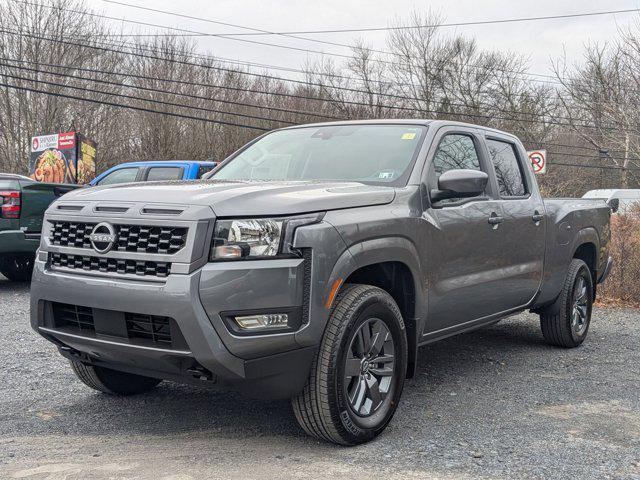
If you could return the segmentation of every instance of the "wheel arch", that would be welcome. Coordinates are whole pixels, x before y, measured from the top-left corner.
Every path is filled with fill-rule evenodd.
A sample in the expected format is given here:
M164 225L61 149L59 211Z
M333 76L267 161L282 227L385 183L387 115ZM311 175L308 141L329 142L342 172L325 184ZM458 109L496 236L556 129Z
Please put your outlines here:
M336 281L341 281L341 287L348 283L358 283L372 285L384 290L392 296L398 305L403 316L408 344L408 360L407 377L412 378L415 373L417 360L417 340L421 327L420 319L424 318L426 302L424 291L421 287L421 268L419 256L417 250L411 241L403 237L385 237L361 242L350 246L345 253L349 256L349 261L344 260L337 262L328 287L334 285Z
M597 231L592 226L579 231L574 242L572 249L572 254L571 259L577 258L583 260L587 265L591 273L594 291L597 283L598 264L599 238Z

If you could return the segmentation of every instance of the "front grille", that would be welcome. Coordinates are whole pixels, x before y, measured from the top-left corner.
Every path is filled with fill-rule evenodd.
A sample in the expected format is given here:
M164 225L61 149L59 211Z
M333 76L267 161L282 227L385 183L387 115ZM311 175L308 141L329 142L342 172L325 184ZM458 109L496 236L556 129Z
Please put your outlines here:
M55 322L57 327L70 327L78 330L89 331L95 331L95 328L92 309L87 307L60 303L53 303L53 310Z
M63 267L80 270L107 273L128 274L132 274L140 276L152 276L162 278L169 276L171 267L171 263L139 260L110 258L57 253L50 253L50 264L54 267Z
M51 243L55 245L67 247L86 248L91 248L89 236L95 224L85 223L57 222L53 222L53 227L50 239Z
M114 227L116 231L117 240L114 250L125 252L136 252L166 254L174 254L185 246L188 228L167 226L121 225L116 224ZM51 234L49 238L51 243L56 246L82 248L91 248L89 236L96 223L53 221Z
M130 313L125 313L126 325L129 338L137 338L149 340L155 343L171 346L172 342L170 320L168 317Z

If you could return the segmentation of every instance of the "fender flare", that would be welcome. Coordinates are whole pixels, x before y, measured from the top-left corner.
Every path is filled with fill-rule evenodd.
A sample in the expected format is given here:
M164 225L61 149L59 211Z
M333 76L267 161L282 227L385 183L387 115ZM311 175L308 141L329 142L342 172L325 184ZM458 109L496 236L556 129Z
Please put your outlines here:
M600 239L597 230L593 227L585 227L577 233L572 243L570 252L571 256L569 262L571 261L579 247L582 245L590 243L594 245L595 249L595 256L594 260L595 270L594 275L597 271L599 266Z
M327 294L336 281L345 282L348 277L359 269L366 266L385 262L399 262L406 266L411 274L414 287L414 318L404 320L411 323L411 330L413 334L407 336L409 349L408 356L407 378L412 378L415 374L417 365L418 339L421 333L422 327L421 319L426 318L426 290L422 287L424 283L422 279L422 267L417 249L413 243L406 238L393 236L367 240L354 244L347 248L338 259L332 271L327 287Z
M414 244L404 237L383 237L359 242L348 247L337 260L332 271L328 284L328 289L338 279L346 280L352 273L361 268L369 265L386 262L398 262L404 264L411 273L415 291L416 301L416 307L426 304L425 293L422 288L422 271L420 257ZM420 308L416 308L416 317L420 316Z

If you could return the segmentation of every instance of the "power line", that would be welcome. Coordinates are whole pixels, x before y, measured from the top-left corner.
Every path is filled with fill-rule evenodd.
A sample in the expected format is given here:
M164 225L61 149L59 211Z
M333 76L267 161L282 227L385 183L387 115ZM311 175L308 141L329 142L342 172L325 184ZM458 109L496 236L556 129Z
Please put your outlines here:
M615 170L629 170L633 171L640 170L640 168L627 167L627 168L616 166L610 166L602 165L604 166L592 165L588 165L572 163L549 162L549 167L557 165L559 166L574 167L592 169Z
M212 33L194 33L183 36L223 36L228 37L273 35L349 48L353 48L353 45L296 36L296 34L309 33L331 33L388 30L404 30L445 27L507 23L582 17L638 12L640 9L632 9L571 14L547 16L518 18L437 24L416 26L385 27L369 29L318 30L287 32L277 32L241 25L218 21L206 18L137 5L114 0L102 0L103 2L120 5L132 8L220 25L228 26L252 31L252 33L239 33L229 32L210 34ZM504 70L508 72L537 77L555 79L553 75L526 73ZM398 55L397 53L364 47L367 51L389 55ZM129 36L147 36L149 35L132 34L134 35L118 34ZM483 66L473 65L467 67L488 68Z
M76 79L116 86L137 89L157 93L167 94L199 100L213 101L225 104L261 109L271 110L283 113L303 115L328 119L340 119L344 117L339 117L294 109L290 109L249 103L200 95L191 94L118 82L114 82L102 79L79 77L78 75L53 72L36 68L23 67L1 62L6 61L18 63L27 63L61 69L72 69L85 72L127 77L164 82L171 82L173 79L165 79L157 77L152 77L122 72L117 72L81 67L71 67L63 65L6 58L0 58L0 66L29 71L43 74ZM203 86L209 86L206 84L199 84L195 82L186 82L174 80L175 83ZM287 122L283 120L267 119L273 121L294 124L294 122ZM233 112L227 112L231 115L246 116ZM262 117L255 117L259 119L266 119Z
M317 84L252 73L245 72L209 65L196 64L182 60L119 50L100 46L67 41L43 36L5 30L0 30L2 32L50 41L56 43L72 45L81 47L151 59L165 62L223 71L241 75L249 75L253 77L287 81L310 86L317 86L323 89L331 89L349 91L354 91L358 93L370 93L341 87L333 87L322 84ZM450 115L489 120L500 120L524 123L543 123L549 125L590 128L598 128L591 125L564 123L541 119L518 119L510 117L503 117L492 115L484 115L469 113L462 113L440 110L388 105L376 105L381 109L404 111L425 114ZM234 88L241 91L288 97L299 99L315 100L323 102L336 103L335 99L313 96L252 89L242 89ZM340 100L341 104L373 107L368 103L345 100ZM424 101L415 97L406 97L395 95L396 99ZM217 85L210 85L218 88L233 89L233 87ZM609 131L618 131L617 129L610 127L602 127ZM381 96L387 96L384 94L375 94Z
M597 16L631 13L640 11L637 7L632 9L613 10L594 12L586 12L571 14L563 14L543 16L524 17L460 22L407 26L368 27L352 28L285 31L274 32L268 31L263 31L259 33L242 33L224 32L219 35L239 36L278 35L317 34L326 34L383 31L406 30L415 30L428 28L451 27L470 26L524 22L573 18ZM102 0L106 2L128 6L132 6L122 2L110 0ZM185 15L180 15L186 18L199 19L196 17L192 17ZM227 24L229 26L237 27L237 25Z
M594 160L605 160L609 159L616 160L640 160L640 158L630 156L626 157L614 156L607 156L606 158L598 157L594 155L590 155L578 153L567 153L553 152L554 155L563 156L575 157L586 158ZM552 144L545 144L548 145L554 145Z
M94 73L129 76L148 80L165 81L165 79L137 75L126 73L112 72L79 67L72 67L78 70L91 72ZM4 60L19 63L29 63L57 68L70 68L67 66L47 63L5 58ZM479 107L486 107L495 111L503 113L515 113L521 115L533 115L536 113L528 113L516 112L487 104L480 104ZM274 110L297 113L326 118L339 119L345 117L339 117L317 114L310 112L274 108ZM248 103L236 102L219 99L196 96L195 98L209 100L215 100L228 103L259 108L271 108ZM328 88L340 91L345 91L364 94L370 93L362 90L348 88L327 86ZM175 92L165 91L132 85L131 88L138 88L150 90L160 93L170 93L176 95L184 95ZM418 98L395 95L389 97L403 100L414 101L422 101ZM452 102L448 102L448 106L468 108L467 105ZM70 76L67 74L63 74L41 70L37 71L54 75L63 76ZM570 120L572 119L568 117L556 116L555 118ZM87 80L104 83L104 81L84 78ZM325 99L317 97L313 97L314 100L324 101ZM421 111L423 110L411 108L412 111ZM227 86L215 86L219 88L223 89ZM359 105L365 105L361 102L358 102ZM513 118L514 122L519 120ZM379 96L388 96L383 94ZM206 87L206 84L201 85Z
M218 120L209 119L209 118L180 114L172 112L154 110L144 107L120 104L113 102L81 97L59 93L55 93L33 88L19 86L6 83L0 83L0 86L8 88L51 96L64 98L102 105L111 106L117 108L122 108L180 118L207 122L210 123L249 129L264 131L268 131L271 129L261 127Z
M116 4L132 8L184 18L191 19L214 24L221 25L253 31L253 34L268 35L276 35L294 39L317 43L348 48L351 48L351 45L329 41L315 39L302 37L285 33L280 33L224 22L173 12L137 5L127 3L108 0L102 0L107 3ZM212 34L204 33L196 33L181 35L180 36L196 37L209 36L213 36L232 37L236 34ZM118 36L128 36L132 37L141 36L150 36L145 34L114 34ZM367 50L387 54L391 52L380 51L366 48Z
M121 104L113 102L94 99L58 93L49 92L42 90L14 85L0 82L0 86L17 90L32 92L49 96L60 97L74 100L110 106L116 108L121 108L163 115L224 125L257 130L270 131L266 128L235 123L188 115L179 114L171 112L159 111L147 108ZM557 165L570 167L621 170L640 170L640 168L628 168L613 166L599 166L557 162L552 162L549 166ZM553 151L548 153L555 154Z
M151 113L193 120L242 128L266 131L271 130L267 128L207 118L164 111L160 111L148 108L121 104L110 101L101 100L84 97L79 97L67 94L57 93L5 83L0 83L0 85L8 88L51 96L104 105L111 106L115 108L122 108ZM574 163L553 162L549 165L558 165L585 168L591 168L621 170L640 170L640 168L626 168L618 166L573 164ZM58 86L95 93L105 94L118 97L131 98L131 96L98 91L90 89L54 84ZM11 78L35 82L50 83L26 78L4 75ZM166 104L167 103L154 100L140 99L152 103ZM564 155L557 152L549 151L549 155ZM589 157L585 155L574 154L570 156Z
M45 81L41 80L5 74L0 74L6 77L14 79L46 84L68 89L118 97L143 101L163 105L176 106L180 107L180 104L158 100L149 99L123 94L103 91ZM580 157L587 158L594 160L607 160L593 157L593 156L575 153L569 154L562 154L558 152L549 152L550 154L562 156ZM246 115L236 114L203 108L181 105L185 108L194 109L247 117ZM299 125L293 122L264 117L257 117L260 119L275 122L286 123L292 125ZM561 144L554 144L547 142L539 142L546 146L561 146ZM615 159L624 160L624 157L617 157L609 156L608 159ZM118 86L126 86L124 85L118 84ZM257 118L249 116L249 118Z
M322 77L335 78L358 82L365 83L365 79L325 72L314 72L307 70L296 69L292 67L284 67L276 65L259 63L230 59L223 57L192 53L187 54L181 52L177 54L185 58L209 61L213 59L221 63L230 63L236 65L242 65L250 67L258 67L285 71L318 77ZM367 82L380 85L384 85L403 86L413 88L421 88L419 84L401 82L388 80L382 80L368 79ZM155 51L139 44L128 42L121 42L117 45L108 42L94 42L99 45L105 45L111 47L123 45L130 48L139 49L149 52ZM529 93L521 93L515 92L510 94L517 97L529 96ZM301 82L294 79L281 77L275 77L284 81L291 82ZM346 87L336 87L331 85L314 83L327 88L333 88L338 89ZM513 71L508 71L518 75L520 72ZM561 93L556 91L556 95L562 97ZM170 33L171 37L177 36ZM384 95L382 92L378 94Z
M164 25L150 24L142 22L92 13L90 12L61 8L43 4L38 4L24 0L11 0L17 3L22 3L28 5L37 5L45 8L54 9L128 23L139 24L176 31L191 31ZM500 71L507 73L512 73L517 76L540 77L555 79L555 77L550 75L536 74L501 68L500 67L479 65L468 62L459 65L464 68L471 68ZM329 52L308 50L283 45L271 44L264 42L252 42L264 45L303 51L309 53L318 53L322 55L336 56L348 59L352 59L352 55L337 54ZM133 8L139 8L147 10L155 11L171 15L181 16L181 14L122 3ZM206 35L235 40L250 42L249 40L245 40L229 38L225 35L211 34L196 31L196 35ZM404 57L402 54L366 48L366 50L389 55ZM347 77L330 74L314 73L318 75L361 81L362 80L351 77ZM545 84L564 85L559 81L544 81L529 78L530 81L539 82ZM377 59L370 59L375 62L394 65L394 62ZM275 66L267 66L276 69L292 71L293 70ZM107 36L128 36L125 34L107 34ZM205 19L199 19L202 21L206 21L214 23L222 23L211 20ZM237 25L238 28L244 28L252 30L258 30L249 27L245 27ZM405 86L416 87L416 84L399 84ZM346 48L352 48L352 45L338 44ZM393 82L386 82L374 81L374 83L382 83L390 84ZM175 37L181 36L173 33L168 36ZM297 80L280 78L285 81L295 81ZM308 72L297 70L298 72L307 74ZM231 60L232 63L244 63ZM157 33L152 36L162 36Z
M192 94L128 84L100 79L83 77L70 73L53 72L36 68L22 67L1 62L1 60L18 63L32 63L37 65L63 69L70 69L86 72L135 78L146 80L161 81L172 81L180 84L185 83L191 85L196 83L134 74L81 67L72 67L63 65L6 58L0 58L0 66L5 66L11 68L49 75L71 78L120 87L138 89L155 93L160 93L207 101L214 101L225 104L245 106L260 109L322 117L337 120L345 120L349 117L316 114L311 112L253 104ZM527 143L576 149L589 150L595 150L592 146L569 145L544 141L527 142ZM289 121L263 117L257 117L261 119L294 125L299 123ZM574 154L569 155L593 158L589 155ZM234 112L229 112L230 115L245 116ZM207 84L195 84L199 86L207 86ZM145 101L152 101L150 98ZM614 159L618 157L609 157Z
M292 33L334 33L334 30L302 32L275 32L194 16L112 0L101 0L105 2L158 13L210 23L224 25L253 31L255 33L209 33L189 31L193 33L185 35L168 34L172 36L218 37L232 39L231 37L247 35L277 35L302 40L323 43L352 49L353 45L325 41L296 36ZM639 8L631 9L548 16L469 22L444 24L440 26L453 26L517 22L595 16L623 13L640 12ZM558 78L552 75L539 74L523 72L496 67L492 67L474 64L468 62L460 65L465 68L473 68L486 70L490 69L521 76L547 78L551 80L528 79L532 81L551 85L566 86L562 80L576 82L575 79ZM385 28L391 30L430 28L436 28L438 24L418 26L394 27ZM364 47L360 47L366 51L394 56L405 57L401 54ZM346 55L329 52L322 52L311 50L306 52L352 59L352 55ZM150 26L178 31L183 31L184 29L167 26L150 24ZM393 62L376 59L370 59L375 62L393 64ZM139 23L122 18L118 20L129 23ZM282 48L298 48L279 45L272 45ZM116 34L119 36L140 36L138 35ZM12 0L24 2L26 0ZM160 36L156 33L151 36ZM407 84L406 86L417 86ZM105 17L111 19L115 18Z
M337 57L348 59L352 59L352 55L308 49L292 46L271 43L232 37L225 34L217 34L202 32L175 27L128 19L99 14L90 12L52 6L52 5L37 4L24 0L12 0L15 2L31 5L37 5L42 7L76 13L99 18L150 27L192 34L199 36L207 36L272 47L303 52ZM468 63L461 65L466 68L480 68L486 70L494 70L508 72L520 75L531 75L535 76L538 74L531 74L493 67L475 65ZM559 81L528 79L532 81L548 84L563 85ZM394 62L375 58L371 58L372 62L394 65ZM376 51L380 53L403 57L403 55L390 52ZM353 48L349 45L341 45L348 48ZM551 75L545 77L554 78Z
M227 34L212 34L183 29L165 25L161 25L98 14L90 12L68 9L30 2L26 0L12 0L12 1L29 5L37 5L46 8L61 10L106 19L170 30L217 37L257 44L301 51L308 53L315 53L351 59L352 55L347 55L321 51L304 49L296 47L234 38L230 38ZM640 11L640 8L623 10L600 12L543 17L532 17L529 19L538 20L552 18L564 18L574 16L588 16ZM487 66L481 66L467 63L460 66L467 68L474 68L489 69L526 76L538 76L555 79L553 76L527 73ZM111 2L145 10L149 10L176 16L184 16L183 14L129 4L122 2ZM563 81L540 80L529 78L529 81L555 85L564 86ZM198 17L186 16L206 22L223 23ZM279 77L272 77L281 81L300 82L296 80ZM377 59L370 59L375 62L394 64L393 62ZM260 30L233 24L227 24L240 28L255 30ZM526 21L527 17L517 19L508 19L508 21ZM378 51L379 53L402 56L392 52ZM406 28L425 28L429 26L416 26ZM495 23L503 23L507 20L500 20ZM345 47L353 48L349 45L341 45ZM282 34L286 36L290 33ZM388 27L392 29L397 27ZM455 24L447 24L452 26Z
M84 87L68 85L59 83L7 74L8 73L1 73L0 76L11 78L15 80L22 80L37 83L41 83L47 85L103 95L107 95L134 100L153 103L161 105L183 108L207 112L253 119L286 124L293 125L293 122L278 120L271 118L231 112L201 107L192 106L161 100L156 100L125 94L103 91Z
M266 35L274 35L306 41L320 43L352 49L353 45L316 39L294 35L292 32L277 32L236 24L218 21L211 19L143 6L112 0L101 0L107 3L116 4L132 8L183 18L195 20L208 23L233 27L251 31L254 33L224 33L220 34L202 33L196 33L179 36L193 36L197 37L218 36L230 37L241 36ZM498 69L501 71L536 77L555 79L555 77L550 75L517 72L504 69ZM403 56L398 53L370 48L368 47L361 47L367 51L386 55L399 56ZM399 27L402 28L436 28L439 26L453 26L457 24L434 24L434 25L415 27ZM487 66L481 66L467 63L466 68L481 68L486 70ZM148 36L150 35L130 34L118 34L118 36ZM504 23L504 20L493 21L499 23Z

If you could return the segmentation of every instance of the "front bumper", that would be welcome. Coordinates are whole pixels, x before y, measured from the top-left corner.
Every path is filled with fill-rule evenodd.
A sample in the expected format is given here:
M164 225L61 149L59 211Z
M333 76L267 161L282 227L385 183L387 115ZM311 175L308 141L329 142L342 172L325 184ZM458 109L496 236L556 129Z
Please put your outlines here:
M20 230L8 230L6 231L0 231L0 254L11 253L34 253L37 249L40 243L41 237L40 233L26 233Z
M89 363L153 377L190 382L196 381L219 387L236 389L251 395L266 398L287 398L303 389L316 350L315 346L296 342L296 332L243 337L232 335L218 313L233 310L253 310L261 308L302 307L308 294L305 283L309 281L303 259L270 260L250 262L210 263L189 274L172 274L162 283L93 276L50 270L43 255L35 263L31 292L31 325L37 332L58 345L63 355ZM160 315L174 319L185 342L180 348L141 344L123 336L116 336L103 331L75 331L56 325L53 315L52 303L87 306L95 311L126 312L149 315Z

